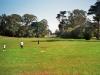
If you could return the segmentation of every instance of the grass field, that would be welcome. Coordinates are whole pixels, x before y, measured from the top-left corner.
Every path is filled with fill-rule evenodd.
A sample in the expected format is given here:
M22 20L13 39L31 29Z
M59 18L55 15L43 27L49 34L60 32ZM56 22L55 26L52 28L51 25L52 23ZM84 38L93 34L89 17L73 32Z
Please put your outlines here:
M38 39L34 38L22 38L24 39L18 38L0 37L0 75L100 75L100 41L92 40L88 41L82 40L64 39L46 38L45 39L43 38L40 39L40 44L38 45L36 41ZM22 50L19 46L19 44L22 39L24 42L24 47ZM4 42L7 46L6 51L3 51L3 47L2 49Z

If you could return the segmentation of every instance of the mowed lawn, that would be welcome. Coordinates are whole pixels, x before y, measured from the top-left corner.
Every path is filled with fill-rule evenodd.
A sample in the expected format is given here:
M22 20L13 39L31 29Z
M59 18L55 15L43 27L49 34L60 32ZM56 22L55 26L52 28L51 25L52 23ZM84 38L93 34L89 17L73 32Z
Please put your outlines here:
M35 38L14 38L4 37L0 37L0 75L100 75L100 41L92 40L88 41L84 40L63 39L49 38L40 38L40 44L38 45L36 41L38 40ZM22 50L19 45L19 44L22 39L24 43L24 47ZM3 47L2 49L4 43L6 43L7 46L6 51L3 51Z

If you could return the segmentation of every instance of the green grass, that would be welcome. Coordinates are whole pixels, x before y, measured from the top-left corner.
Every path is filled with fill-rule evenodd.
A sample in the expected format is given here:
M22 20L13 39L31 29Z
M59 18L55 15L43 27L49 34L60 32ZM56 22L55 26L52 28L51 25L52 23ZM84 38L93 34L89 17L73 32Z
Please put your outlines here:
M22 38L24 39L18 38L0 37L0 75L100 75L100 41L92 40L88 41L82 40L64 39L54 38L40 38L40 43L38 46L36 40L38 39L34 38ZM23 49L22 50L19 46L19 44L21 40L23 40L25 45ZM4 42L7 46L6 51L3 51L3 47L2 49Z

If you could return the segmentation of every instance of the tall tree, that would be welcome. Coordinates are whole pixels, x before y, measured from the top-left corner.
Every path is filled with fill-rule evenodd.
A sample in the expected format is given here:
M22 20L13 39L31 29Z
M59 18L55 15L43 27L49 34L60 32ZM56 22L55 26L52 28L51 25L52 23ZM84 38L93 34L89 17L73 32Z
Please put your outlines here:
M5 13L3 16L2 14L0 25L0 29L1 27L0 31L2 35L11 36L15 36L18 31L19 27L21 24L20 25L21 20L21 16L16 14L6 16Z
M62 34L62 38L64 35L64 37L69 36L78 38L76 37L81 37L79 38L83 37L83 28L85 27L86 19L87 19L86 16L86 11L77 9L74 9L72 12L68 11L63 11L59 13L61 14L57 14L57 17L56 17L60 23L59 26L59 30L60 30L59 34L61 35L61 31L65 33Z
M22 17L20 15L16 14L12 14L11 17L15 20L17 21L15 22L21 23L22 21Z
M47 34L48 30L48 21L45 19L42 20L38 22L33 22L31 26L32 26L33 29L34 27L34 32L37 38L38 37L43 37Z
M48 35L47 34L49 29L48 26L48 21L45 19L44 19L40 21L41 25L42 36Z
M6 14L2 14L0 24L0 34L2 35L6 35L5 32L6 34L6 30L7 24L6 26L7 22L7 18Z
M69 27L70 25L73 29L72 34L73 32L73 35L79 38L82 38L83 36L83 31L85 27L86 19L86 11L77 9L74 9L72 13L71 13L69 17L69 23L70 21L69 25L70 23Z
M56 17L59 22L59 27L58 25L59 28L60 33L61 31L61 35L64 31L64 26L66 25L67 19L65 15L66 13L66 11L60 11L60 13L56 15L58 16Z
M21 26L20 21L21 23L21 19L19 15L15 16L16 15L10 15L8 16L7 17L7 26L6 30L8 31L7 34L8 35L12 36L16 36L16 32L17 33L20 26ZM18 20L18 18L19 18L19 19ZM9 32L9 33L8 34L8 32Z
M23 23L24 21L25 26L32 25L30 24L34 21L37 21L37 17L31 14L25 14L21 17L23 18Z
M97 24L98 28L96 37L99 41L100 37L100 23L99 25L100 21L100 1L98 0L97 1L94 5L92 5L88 11L89 16L90 15L94 14L94 20L98 21L97 22Z
M8 36L23 37L32 37L37 36L38 33L38 37L43 37L47 34L48 28L48 21L46 19L40 20L42 21L37 22L37 17L33 15L27 14L25 14L25 15L21 17L20 15L16 14L7 15L3 14L4 15L0 16L0 34L3 35Z

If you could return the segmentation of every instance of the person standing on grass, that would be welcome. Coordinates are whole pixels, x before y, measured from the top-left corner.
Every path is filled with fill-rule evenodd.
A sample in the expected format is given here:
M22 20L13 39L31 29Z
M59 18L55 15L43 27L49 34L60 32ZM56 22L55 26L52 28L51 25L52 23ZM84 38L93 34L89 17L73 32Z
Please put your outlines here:
M5 43L3 46L4 50L6 47Z
M23 48L24 44L24 42L22 40L20 43L20 47Z
M6 48L6 44L4 44L3 46L3 50L4 52Z

